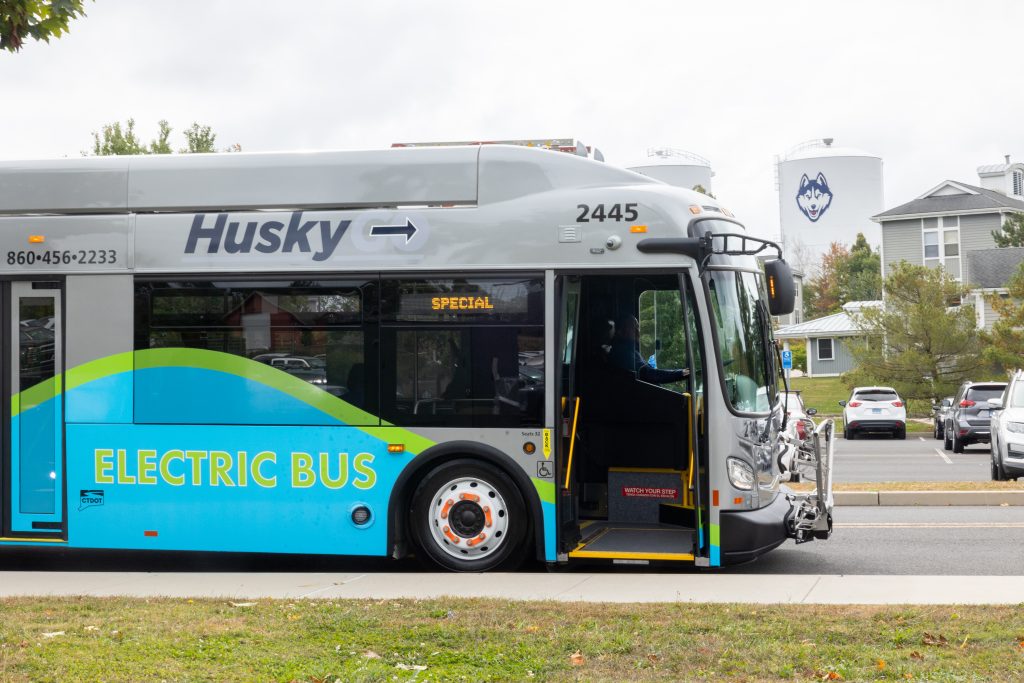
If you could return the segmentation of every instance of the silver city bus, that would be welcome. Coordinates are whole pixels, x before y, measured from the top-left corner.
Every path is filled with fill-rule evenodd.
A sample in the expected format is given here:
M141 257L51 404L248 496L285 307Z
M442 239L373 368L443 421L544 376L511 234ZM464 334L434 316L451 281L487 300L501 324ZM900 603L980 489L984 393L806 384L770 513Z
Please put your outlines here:
M753 237L713 200L593 160L552 151L497 145L350 152L117 157L0 163L0 242L3 393L0 546L50 545L69 548L422 556L451 571L509 567L531 557L543 561L673 562L715 566L754 558L789 539L827 538L831 530L831 422L824 423L808 444L786 442L770 316L793 308L793 279L781 258L760 268L754 254L777 246ZM817 492L797 496L779 485L801 473L818 481Z

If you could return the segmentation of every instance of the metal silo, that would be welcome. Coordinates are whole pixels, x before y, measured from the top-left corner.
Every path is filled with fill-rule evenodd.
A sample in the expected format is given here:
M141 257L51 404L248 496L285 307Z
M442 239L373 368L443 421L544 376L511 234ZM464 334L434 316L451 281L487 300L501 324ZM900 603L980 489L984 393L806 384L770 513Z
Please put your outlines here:
M647 149L645 159L627 167L628 169L656 179L671 185L692 189L699 185L707 192L711 192L711 179L714 175L709 160L688 151L667 147L652 147Z
M882 161L880 157L858 149L834 146L832 137L808 141L796 146L776 159L776 186L779 194L781 235L787 259L796 268L809 275L813 275L832 242L839 242L849 248L854 242L858 233L863 233L873 248L879 248L881 241L881 229L870 217L883 211Z

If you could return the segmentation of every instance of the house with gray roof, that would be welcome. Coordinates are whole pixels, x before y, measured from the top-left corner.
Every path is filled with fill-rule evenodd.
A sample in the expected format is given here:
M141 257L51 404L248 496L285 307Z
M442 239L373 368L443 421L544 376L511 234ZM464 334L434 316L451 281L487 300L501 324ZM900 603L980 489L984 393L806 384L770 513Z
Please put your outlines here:
M951 180L947 180L912 201L872 217L882 225L882 273L883 279L894 264L904 260L915 264L945 268L954 278L969 283L973 282L969 264L962 256L974 250L996 248L992 232L1000 230L1007 215L1017 212L1024 212L1024 199L1011 198L995 191Z
M775 338L783 341L791 347L797 344L804 344L806 348L807 367L806 377L826 377L837 376L855 368L856 363L849 349L852 344L864 343L865 335L857 320L858 314L864 307L881 307L882 301L864 301L862 302L848 302L842 306L843 310L837 313L819 318L779 328L775 333Z
M886 277L894 264L903 261L919 265L942 267L956 279L972 285L982 273L972 270L969 254L978 250L988 250L996 247L992 233L1001 229L1007 217L1014 213L1024 213L1024 163L1011 163L1007 155L1005 163L978 167L979 186L952 180L943 181L915 199L871 217L882 227L882 277Z
M1005 298L1009 297L1007 286L1010 279L1017 273L1020 266L1024 261L1024 246L1003 248L981 249L972 251L967 254L968 267L973 274L972 279L973 289L971 293L977 318L978 329L990 329L998 317L991 304L990 300L993 295Z

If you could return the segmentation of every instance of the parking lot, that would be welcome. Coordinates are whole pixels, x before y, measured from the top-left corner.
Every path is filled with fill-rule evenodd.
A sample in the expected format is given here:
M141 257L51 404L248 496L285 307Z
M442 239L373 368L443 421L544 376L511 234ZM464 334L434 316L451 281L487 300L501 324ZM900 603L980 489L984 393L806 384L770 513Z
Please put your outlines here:
M885 436L864 436L851 442L840 438L836 441L834 472L835 481L839 483L857 482L911 481L990 481L990 453L987 443L968 446L964 453L956 454L943 449L941 440L932 439L930 432L926 434L908 434L906 440L898 440Z

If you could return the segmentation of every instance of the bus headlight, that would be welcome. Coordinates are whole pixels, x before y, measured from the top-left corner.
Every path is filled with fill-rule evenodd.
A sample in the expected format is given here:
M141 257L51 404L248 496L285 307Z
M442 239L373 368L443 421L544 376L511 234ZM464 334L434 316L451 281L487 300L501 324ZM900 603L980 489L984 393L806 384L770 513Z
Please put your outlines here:
M1006 428L1008 432L1024 434L1024 423L1020 422L1006 422Z
M753 468L748 462L730 456L727 460L727 470L729 479L731 483L736 489L743 490L752 490L755 478Z

